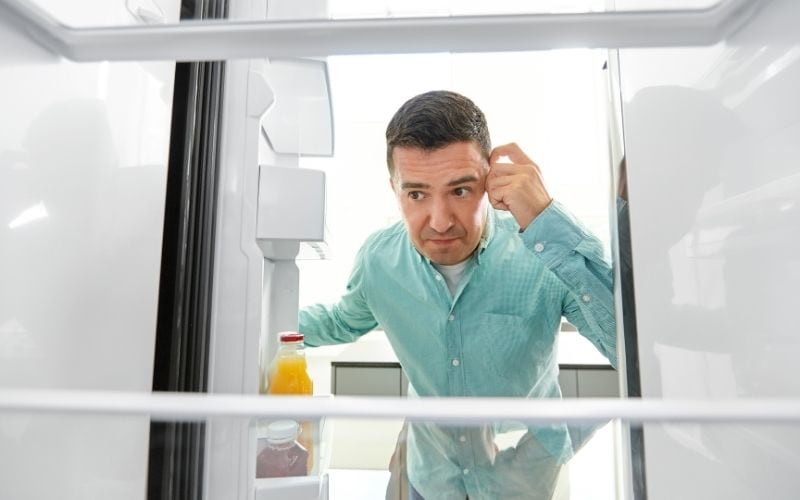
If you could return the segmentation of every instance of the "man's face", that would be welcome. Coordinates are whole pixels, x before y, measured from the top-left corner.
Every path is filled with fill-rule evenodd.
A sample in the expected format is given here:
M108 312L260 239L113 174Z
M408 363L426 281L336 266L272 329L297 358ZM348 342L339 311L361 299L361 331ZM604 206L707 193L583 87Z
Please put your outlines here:
M437 264L450 265L465 261L478 246L485 225L487 200L485 193L485 180L489 165L475 142L458 142L434 151L427 151L412 147L395 147L392 153L394 172L391 182L409 234L414 245L419 252Z

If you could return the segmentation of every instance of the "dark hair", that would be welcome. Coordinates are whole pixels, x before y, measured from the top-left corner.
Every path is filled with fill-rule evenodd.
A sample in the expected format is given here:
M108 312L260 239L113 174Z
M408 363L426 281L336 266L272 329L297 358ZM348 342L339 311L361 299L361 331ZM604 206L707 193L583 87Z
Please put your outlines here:
M459 142L475 141L488 159L491 149L491 143L486 119L483 113L469 98L451 91L431 91L416 96L405 102L397 111L386 128L387 164L391 174L394 169L392 155L395 147L413 147L431 151Z

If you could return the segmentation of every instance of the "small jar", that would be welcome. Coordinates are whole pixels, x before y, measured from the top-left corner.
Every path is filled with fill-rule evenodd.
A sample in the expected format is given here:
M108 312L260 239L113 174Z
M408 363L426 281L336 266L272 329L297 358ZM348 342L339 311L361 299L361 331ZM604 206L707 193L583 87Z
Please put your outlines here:
M263 442L263 447L258 454L257 463L256 478L262 478L304 476L308 473L307 463L308 459L308 452L297 440L300 429L298 423L292 420L277 420L267 425L267 437L258 441Z

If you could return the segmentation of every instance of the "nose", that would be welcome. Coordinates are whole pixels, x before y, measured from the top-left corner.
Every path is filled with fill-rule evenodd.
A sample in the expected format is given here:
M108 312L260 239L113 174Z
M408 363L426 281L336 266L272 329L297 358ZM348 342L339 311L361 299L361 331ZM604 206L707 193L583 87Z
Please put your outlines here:
M438 233L446 233L454 224L453 214L448 202L447 199L435 199L431 205L431 211L429 215L429 226Z

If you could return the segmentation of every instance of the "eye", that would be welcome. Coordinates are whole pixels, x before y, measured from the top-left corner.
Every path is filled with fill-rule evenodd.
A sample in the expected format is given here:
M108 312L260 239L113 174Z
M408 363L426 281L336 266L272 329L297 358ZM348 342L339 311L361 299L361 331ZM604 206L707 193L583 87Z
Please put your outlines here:
M419 191L410 191L407 196L412 200L413 200L417 201L422 199L423 197L423 193Z
M458 187L453 190L453 193L458 197L466 197L471 191L469 188L465 187Z

